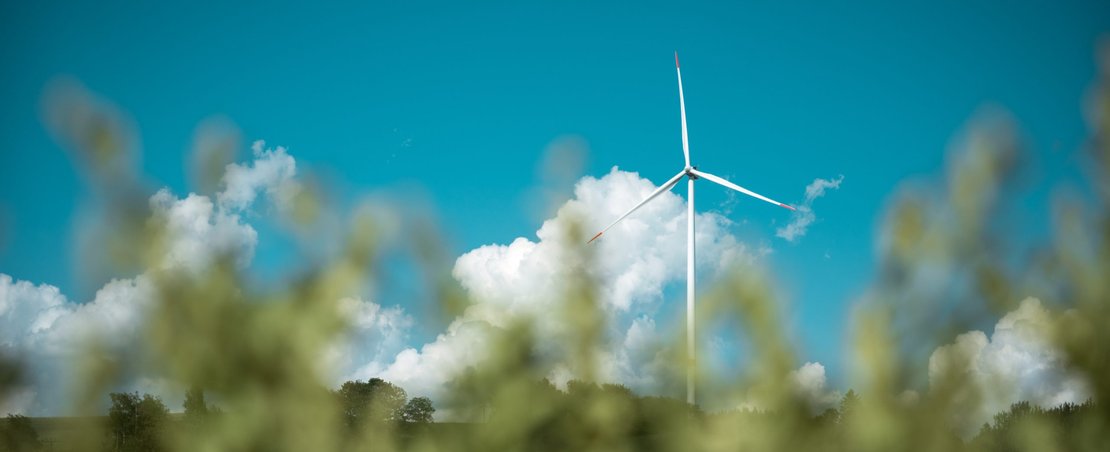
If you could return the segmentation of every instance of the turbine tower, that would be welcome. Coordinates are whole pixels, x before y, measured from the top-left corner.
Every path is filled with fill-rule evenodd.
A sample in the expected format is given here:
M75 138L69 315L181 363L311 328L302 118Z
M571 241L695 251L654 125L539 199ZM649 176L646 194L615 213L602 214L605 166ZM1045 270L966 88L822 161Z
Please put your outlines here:
M695 384L694 380L695 362L695 328L694 317L695 285L694 184L697 179L705 179L744 194L793 211L794 207L778 202L742 187L722 178L699 170L691 164L681 74L677 52L675 52L675 58L680 107L682 142L685 161L685 168L654 191L645 199L630 209L590 239L588 243L592 242L619 222L662 193L671 190L683 177L687 179L688 194L687 213L687 313L687 400L689 404L695 404Z

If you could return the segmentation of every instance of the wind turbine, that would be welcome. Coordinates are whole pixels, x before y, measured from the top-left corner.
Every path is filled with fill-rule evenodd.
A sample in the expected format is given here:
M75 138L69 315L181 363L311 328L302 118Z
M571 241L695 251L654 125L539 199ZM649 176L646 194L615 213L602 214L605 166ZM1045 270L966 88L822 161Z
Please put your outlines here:
M694 313L695 289L694 185L695 180L705 179L728 188L758 199L794 211L794 207L778 202L742 187L722 178L699 170L691 165L681 75L677 52L675 52L676 73L678 78L678 87L680 106L682 141L685 160L685 166L680 172L654 191L645 199L630 209L590 239L588 243L592 242L619 222L662 193L670 190L684 177L688 179L687 244L687 350L688 357L687 368L687 400L689 404L695 404L695 385L694 380L695 358L695 332Z

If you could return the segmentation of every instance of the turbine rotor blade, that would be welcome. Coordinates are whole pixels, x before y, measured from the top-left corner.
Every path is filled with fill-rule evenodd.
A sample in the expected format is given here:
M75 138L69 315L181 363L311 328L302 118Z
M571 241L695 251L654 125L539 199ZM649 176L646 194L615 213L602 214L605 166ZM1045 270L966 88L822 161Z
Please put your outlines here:
M745 194L764 201L793 211L796 210L794 207L771 199L751 191L717 176L694 169L690 170L695 176L700 177Z
M656 197L660 194L674 187L686 173L684 170L673 177L668 181L654 191L646 198L626 212L590 239L587 243L590 243L597 239L605 232L614 226L622 220Z
M691 167L688 139L687 125L682 84L681 74L677 52L675 52L676 74L677 72L680 103L681 128L683 149L684 153L686 167Z

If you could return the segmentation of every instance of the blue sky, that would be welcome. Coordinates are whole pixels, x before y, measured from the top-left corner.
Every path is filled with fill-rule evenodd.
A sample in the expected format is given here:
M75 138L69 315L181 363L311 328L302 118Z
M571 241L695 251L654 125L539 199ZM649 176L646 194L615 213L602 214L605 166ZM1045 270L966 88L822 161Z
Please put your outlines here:
M1013 226L1016 235L1043 235L1051 185L1080 181L1078 150L1086 136L1081 102L1094 77L1097 39L1110 31L1110 5L1103 2L927 2L893 5L886 1L839 5L737 2L729 7L652 2L636 7L588 2L491 2L481 6L417 2L394 5L298 6L242 3L196 6L113 2L5 3L0 6L0 147L0 271L22 280L53 284L80 301L103 282L80 283L74 273L74 217L91 196L76 164L50 137L40 121L39 101L45 82L60 74L72 75L129 112L141 129L143 172L177 193L188 193L187 152L196 123L216 113L236 121L247 142L257 139L287 147L298 163L333 178L347 198L384 188L420 187L437 211L454 253L534 234L542 219L527 205L546 146L562 136L579 136L590 148L583 174L600 176L616 165L662 184L682 163L672 51L682 58L694 164L784 202L800 202L805 186L816 178L845 177L842 187L814 204L819 220L798 244L774 238L774 229L790 219L782 210L742 199L730 213L738 236L773 247L771 266L793 305L791 321L802 342L803 359L820 361L838 372L849 307L873 275L873 230L889 196L905 178L940 173L949 143L983 105L1004 106L1016 119L1038 171L1031 172ZM725 190L701 184L698 199L699 210L721 209L727 198ZM279 259L262 238L258 265Z

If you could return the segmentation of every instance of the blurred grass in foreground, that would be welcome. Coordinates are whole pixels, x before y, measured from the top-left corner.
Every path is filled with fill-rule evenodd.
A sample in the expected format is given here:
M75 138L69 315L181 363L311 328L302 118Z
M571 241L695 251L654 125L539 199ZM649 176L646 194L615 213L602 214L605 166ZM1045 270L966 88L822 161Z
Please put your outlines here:
M594 258L579 229L569 230L564 262L573 278L564 288L559 319L566 327L564 340L538 351L533 319L521 317L506 328L490 328L488 359L454 380L443 403L473 422L425 425L368 421L351 429L328 385L323 355L347 327L338 301L355 293L379 272L376 259L392 227L376 208L357 209L345 224L342 251L298 273L298 277L262 288L246 283L231 254L196 272L160 271L167 240L164 223L151 212L141 180L128 157L138 151L133 132L120 114L70 81L50 89L45 104L47 122L84 162L111 227L103 228L104 266L147 269L156 289L135 354L119 355L93 341L87 349L74 408L77 415L94 416L126 368L138 367L188 388L201 388L223 411L198 425L173 422L161 430L157 444L167 450L595 450L1103 450L1110 441L1110 147L1110 52L1105 52L1097 87L1088 104L1092 137L1086 150L1093 203L1062 196L1053 207L1056 236L1011 265L1014 246L992 216L1021 164L1018 139L1004 115L993 114L971 123L936 192L909 185L894 198L879 229L879 270L856 314L852 332L851 394L838 409L814 414L808 400L789 382L798 362L777 307L776 294L758 268L738 268L699 298L698 317L735 319L752 358L743 375L714 375L698 369L711 392L701 396L748 400L752 409L707 413L674 399L635 396L622 386L593 384L606 321L590 271ZM946 355L929 382L923 381L929 351L976 321L1006 313L1027 295L1038 295L1053 315L1045 338L1061 350L1070 371L1090 384L1090 403L1050 414L1025 404L999 416L992 426L970 437L958 425L987 395L968 378L966 356ZM416 222L402 227L449 319L466 308L469 302L444 269L451 267L433 224ZM232 132L198 144L195 180L210 192L237 139ZM331 208L307 186L294 195L294 209L284 213L300 240L311 240L313 227ZM685 358L672 351L684 349L681 334L659 340L658 349L672 360L670 380L681 381ZM110 449L102 423L72 432L81 450ZM558 361L572 369L577 380L563 393L544 380ZM0 391L22 379L17 359L0 360Z

